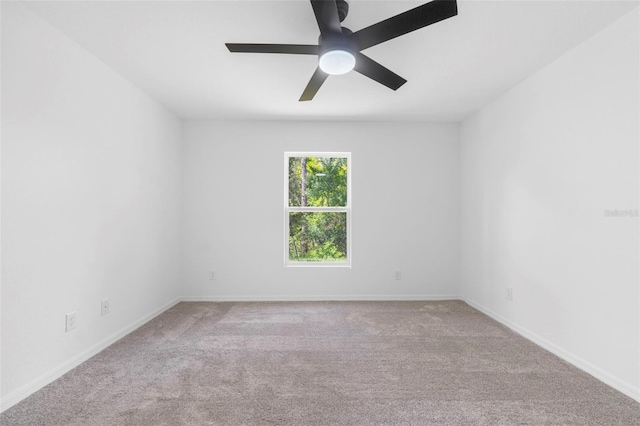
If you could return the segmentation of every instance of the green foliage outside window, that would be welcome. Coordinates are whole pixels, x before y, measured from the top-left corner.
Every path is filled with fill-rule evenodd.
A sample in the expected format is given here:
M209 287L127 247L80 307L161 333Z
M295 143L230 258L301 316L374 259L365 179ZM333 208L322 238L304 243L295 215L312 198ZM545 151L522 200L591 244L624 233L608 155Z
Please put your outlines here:
M289 157L289 207L345 207L347 203L347 158L297 157ZM319 261L326 262L346 260L347 246L347 221L346 212L289 212L289 261Z

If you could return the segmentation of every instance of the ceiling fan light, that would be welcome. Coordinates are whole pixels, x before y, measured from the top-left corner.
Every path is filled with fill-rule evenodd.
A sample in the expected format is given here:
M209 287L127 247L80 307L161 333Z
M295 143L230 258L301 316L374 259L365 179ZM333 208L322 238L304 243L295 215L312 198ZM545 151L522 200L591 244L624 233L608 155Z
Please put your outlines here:
M352 70L355 66L355 56L350 52L346 50L337 49L325 52L319 59L319 66L321 70L330 75L339 75L344 74Z

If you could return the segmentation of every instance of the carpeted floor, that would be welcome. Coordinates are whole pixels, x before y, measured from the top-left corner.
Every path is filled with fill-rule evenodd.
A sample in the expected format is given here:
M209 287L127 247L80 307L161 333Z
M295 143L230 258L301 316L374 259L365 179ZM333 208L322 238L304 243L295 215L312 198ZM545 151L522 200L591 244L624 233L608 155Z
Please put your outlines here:
M381 425L640 425L640 404L575 368L460 301L439 302L310 302L266 303L180 303L1 415L1 425Z

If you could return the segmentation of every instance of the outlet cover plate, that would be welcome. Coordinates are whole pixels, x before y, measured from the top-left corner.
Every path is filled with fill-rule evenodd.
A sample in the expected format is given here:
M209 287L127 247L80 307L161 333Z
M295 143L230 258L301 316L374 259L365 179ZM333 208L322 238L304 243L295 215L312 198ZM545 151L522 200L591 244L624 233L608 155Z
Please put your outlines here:
M65 315L65 332L68 332L76 328L76 324L77 320L76 316L76 312L72 312Z
M107 315L109 312L109 300L107 299L101 301L101 316Z
M510 301L514 300L513 299L513 289L509 287L507 287L506 290L506 299Z

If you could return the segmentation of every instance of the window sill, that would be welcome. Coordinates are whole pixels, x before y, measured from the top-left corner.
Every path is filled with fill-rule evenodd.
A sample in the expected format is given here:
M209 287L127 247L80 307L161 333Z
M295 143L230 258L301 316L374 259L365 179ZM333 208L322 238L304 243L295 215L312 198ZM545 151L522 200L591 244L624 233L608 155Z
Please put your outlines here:
M308 268L319 267L340 268L351 268L351 264L348 262L289 262L285 263L285 268Z

